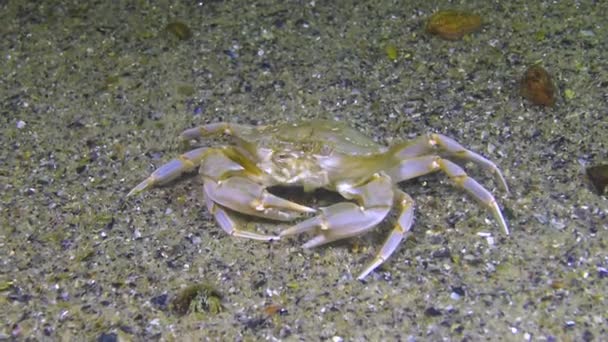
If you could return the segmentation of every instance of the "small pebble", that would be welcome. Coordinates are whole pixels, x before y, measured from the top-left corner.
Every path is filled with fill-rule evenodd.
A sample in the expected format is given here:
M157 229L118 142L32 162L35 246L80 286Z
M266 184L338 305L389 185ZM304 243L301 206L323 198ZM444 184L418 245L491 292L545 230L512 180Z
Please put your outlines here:
M440 316L442 315L441 311L433 307L428 307L424 312L425 316L430 317L435 317Z
M103 333L98 337L97 341L100 342L114 342L118 341L118 337L116 333Z

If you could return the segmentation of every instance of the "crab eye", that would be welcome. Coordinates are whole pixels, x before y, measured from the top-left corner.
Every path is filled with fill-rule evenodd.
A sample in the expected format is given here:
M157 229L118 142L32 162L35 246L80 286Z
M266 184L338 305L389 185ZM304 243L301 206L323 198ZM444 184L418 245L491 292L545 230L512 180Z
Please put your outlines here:
M320 154L323 156L327 156L331 154L333 150L332 146L324 145L320 147Z
M274 158L275 162L282 163L286 162L288 160L292 157L290 154L286 153L279 153L274 156Z

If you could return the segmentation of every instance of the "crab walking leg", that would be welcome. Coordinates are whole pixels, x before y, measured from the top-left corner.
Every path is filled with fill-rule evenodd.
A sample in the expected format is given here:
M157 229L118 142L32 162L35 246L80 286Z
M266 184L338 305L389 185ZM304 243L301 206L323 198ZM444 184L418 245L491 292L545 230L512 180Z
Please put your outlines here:
M452 156L476 163L495 176L505 191L509 194L509 189L506 181L502 173L495 163L480 155L464 147L459 143L453 139L441 134L431 133L419 137L411 141L398 144L390 150L396 157L402 160L425 155L439 151L445 152L448 156Z
M338 192L345 198L355 200L359 203L342 202L320 209L322 213L317 216L301 222L281 232L279 236L288 236L298 234L319 228L319 234L304 244L303 248L312 248L333 241L359 235L371 229L383 220L391 209L393 198L393 186L389 177L384 174L376 174L362 184L356 185L344 184L338 186Z
M375 257L357 277L358 280L362 280L370 273L388 259L397 248L405 236L409 233L413 223L414 213L414 202L412 198L401 190L395 189L396 194L395 199L396 205L400 210L395 226L380 249Z
M277 236L265 235L239 229L237 224L234 218L230 216L226 210L212 200L205 190L205 200L208 211L213 215L216 221L225 232L232 236L264 241L271 241L281 239Z
M180 137L184 140L196 139L209 136L225 134L238 136L242 134L243 135L248 135L252 132L256 130L256 128L251 126L232 123L222 122L216 122L188 129L181 133Z
M458 165L448 160L437 156L429 155L405 160L397 166L387 172L395 181L399 182L435 172L440 170L447 174L449 178L453 180L455 184L471 194L474 198L487 207L506 235L509 235L509 230L497 202L491 193L475 180L467 175L465 171Z
M176 179L185 173L193 171L201 162L204 158L209 148L198 148L187 152L163 165L156 170L146 179L133 188L127 195L127 197L134 195L154 186L164 184Z

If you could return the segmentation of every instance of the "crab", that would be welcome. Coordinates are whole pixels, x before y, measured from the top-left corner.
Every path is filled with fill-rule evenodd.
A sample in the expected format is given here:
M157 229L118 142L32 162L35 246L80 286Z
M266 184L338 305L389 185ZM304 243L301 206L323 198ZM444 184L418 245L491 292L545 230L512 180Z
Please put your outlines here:
M388 147L379 144L341 122L314 120L305 122L258 126L222 122L208 124L186 130L181 134L181 138L188 141L205 137L220 135L229 136L233 144L217 147L200 147L187 152L163 165L131 190L126 197L134 195L146 189L173 181L182 175L197 170L201 178L205 205L222 229L231 236L267 241L304 233L312 233L313 237L304 244L303 248L311 248L362 234L371 230L395 210L395 222L384 243L371 261L357 277L362 280L389 258L412 229L414 217L414 200L398 187L398 183L438 171L445 173L455 185L465 190L489 210L505 234L509 235L509 228L493 195L475 180L467 175L463 168L446 158L452 157L477 164L487 172L492 173L508 194L508 188L504 177L495 163L472 151L465 148L453 139L439 133L428 133L410 141L400 142ZM277 187L300 187L307 193L319 188L339 193L345 200L325 207L314 208L291 201L271 193L268 188ZM234 213L243 214L276 221L293 221L304 216L309 216L275 235L261 234L242 228Z

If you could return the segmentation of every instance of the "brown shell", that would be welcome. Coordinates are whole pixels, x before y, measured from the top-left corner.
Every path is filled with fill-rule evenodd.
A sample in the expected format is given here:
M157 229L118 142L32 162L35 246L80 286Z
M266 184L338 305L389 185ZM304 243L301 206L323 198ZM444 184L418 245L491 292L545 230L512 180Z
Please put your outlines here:
M426 31L447 40L459 40L466 34L476 31L481 27L482 21L480 16L463 11L449 10L443 10L435 13L428 19L426 26Z
M541 105L550 107L555 104L555 89L550 74L545 69L538 65L534 65L527 69L520 83L520 89L521 95L536 105Z

